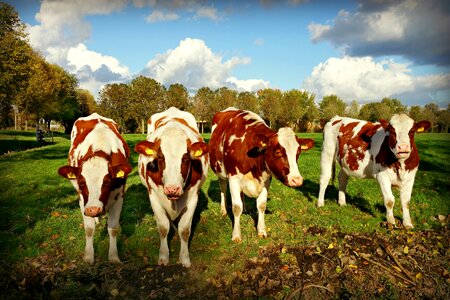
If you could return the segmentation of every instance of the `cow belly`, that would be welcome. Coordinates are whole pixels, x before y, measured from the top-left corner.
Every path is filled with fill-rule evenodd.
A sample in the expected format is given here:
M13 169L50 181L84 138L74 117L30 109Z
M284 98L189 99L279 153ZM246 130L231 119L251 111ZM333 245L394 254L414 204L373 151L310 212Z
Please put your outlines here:
M350 166L346 163L347 159L347 157L346 157L342 160L337 162L340 164L342 170L348 175L353 177L362 178L374 178L376 173L379 173L375 170L374 169L374 165L372 160L371 160L369 155L366 155L362 160L358 161L358 166L356 169L354 166Z
M252 174L251 172L250 172L246 174L242 174L234 175L239 177L240 185L242 191L245 195L249 197L256 198L260 195L267 181L270 177L271 176L266 173L265 173L260 177L262 178L255 178Z

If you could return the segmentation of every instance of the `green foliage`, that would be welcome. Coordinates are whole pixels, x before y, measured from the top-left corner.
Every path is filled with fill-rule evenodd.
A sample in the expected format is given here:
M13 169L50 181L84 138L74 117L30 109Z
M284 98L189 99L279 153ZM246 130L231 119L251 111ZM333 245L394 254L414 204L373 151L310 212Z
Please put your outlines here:
M169 86L169 88L166 93L166 97L164 102L162 104L161 110L165 110L171 107L176 107L181 110L188 110L189 106L189 95L187 89L181 84L176 83L178 84L173 84Z
M325 122L329 121L331 118L337 115L343 116L345 114L345 110L346 106L344 101L342 99L335 95L328 95L330 96L325 96L319 104L322 121Z

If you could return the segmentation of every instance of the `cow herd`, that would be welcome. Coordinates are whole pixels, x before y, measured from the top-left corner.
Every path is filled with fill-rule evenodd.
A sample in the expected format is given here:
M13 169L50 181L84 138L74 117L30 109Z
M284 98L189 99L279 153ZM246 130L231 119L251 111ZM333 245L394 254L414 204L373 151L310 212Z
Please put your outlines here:
M301 153L314 147L314 140L298 138L293 130L287 127L275 131L268 127L262 118L253 112L229 108L214 115L210 142L206 144L198 130L195 118L192 114L173 107L153 115L149 120L146 140L138 143L134 149L139 155L138 173L143 185L147 188L160 239L159 259L158 264L166 266L169 262L168 235L172 224L176 222L180 243L179 261L185 267L191 267L188 247L193 216L198 203L198 193L207 176L210 167L219 178L221 209L222 214L226 215L226 191L229 186L231 201L231 210L234 217L232 241L241 242L240 216L243 210L243 195L256 199L258 214L257 230L260 237L267 237L264 218L270 183L273 176L288 187L300 187L304 182L296 163ZM403 216L403 225L407 228L413 228L409 212L409 204L413 185L419 162L418 152L414 140L414 133L426 131L431 125L428 121L415 122L405 114L396 114L389 121L381 120L375 123L336 116L325 125L321 161L320 189L318 197L318 207L323 206L326 187L334 173L336 161L340 166L338 204L345 205L345 190L350 176L361 178L374 178L378 181L384 200L388 222L395 224L393 213L394 197L391 188L395 186L399 187ZM94 259L93 237L97 220L100 215L108 213L109 253L110 262L119 262L116 238L118 231L126 180L133 168L129 163L130 151L128 145L121 136L114 121L94 113L75 122L71 135L71 145L68 157L68 165L59 168L58 174L70 180L78 194L80 207L83 216L86 239L84 261L93 265Z

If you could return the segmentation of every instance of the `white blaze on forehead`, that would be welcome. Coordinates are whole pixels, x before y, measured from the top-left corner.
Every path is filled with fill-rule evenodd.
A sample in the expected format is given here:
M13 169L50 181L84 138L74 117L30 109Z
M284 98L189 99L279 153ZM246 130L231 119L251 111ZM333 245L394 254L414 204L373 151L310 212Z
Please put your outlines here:
M165 129L163 135L159 138L161 138L161 150L165 158L165 168L163 172L163 176L162 180L165 185L171 184L184 186L184 180L181 173L181 163L183 155L187 152L187 138L186 133L178 128L174 127L170 127Z
M299 145L296 139L296 136L294 132L291 128L280 128L278 131L278 140L281 146L285 149L287 156L289 167L289 172L288 177L295 176L300 176L300 172L298 168L296 157L297 152Z
M83 163L81 175L85 178L86 183L89 194L88 201L86 205L88 207L92 206L103 207L103 205L100 199L101 191L103 183L104 178L108 173L108 161L101 157L93 157Z
M390 119L390 123L395 130L396 134L397 144L408 144L410 143L409 132L413 126L414 125L414 121L408 116L404 114L396 114Z
M94 128L79 145L77 145L72 158L75 167L78 161L87 154L90 149L94 152L98 151L102 151L106 153L106 154L117 153L119 152L125 155L126 153L122 141L117 137L116 133L109 128L105 123L99 121Z

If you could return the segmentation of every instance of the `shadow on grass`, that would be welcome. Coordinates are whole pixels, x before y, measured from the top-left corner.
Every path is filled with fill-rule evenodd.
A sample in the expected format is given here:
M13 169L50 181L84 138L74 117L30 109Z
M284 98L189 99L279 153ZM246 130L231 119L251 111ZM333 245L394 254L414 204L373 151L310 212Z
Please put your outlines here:
M375 216L374 208L373 206L370 205L369 201L364 198L363 199L363 195L352 196L346 193L346 200L347 204L354 206L363 212ZM312 202L317 206L317 199L320 187L320 185L316 182L306 179L301 187L296 189L304 194L308 201ZM333 201L337 202L338 196L338 190L333 184L329 184L326 190L325 195L325 206L328 201ZM378 204L375 208L381 212L385 211L383 206L378 206Z
M241 198L243 202L243 210L242 214L249 215L252 219L254 223L254 227L257 228L258 218L258 211L256 205L256 198L247 197L241 192ZM220 203L220 193L219 180L211 181L208 190L208 195L213 202ZM234 216L232 211L231 196L229 190L228 184L227 182L226 203L226 208L227 214L232 223L232 226L234 226ZM265 214L272 214L272 211L266 208ZM270 196L267 201L270 202ZM269 190L269 196L270 194L270 188Z

